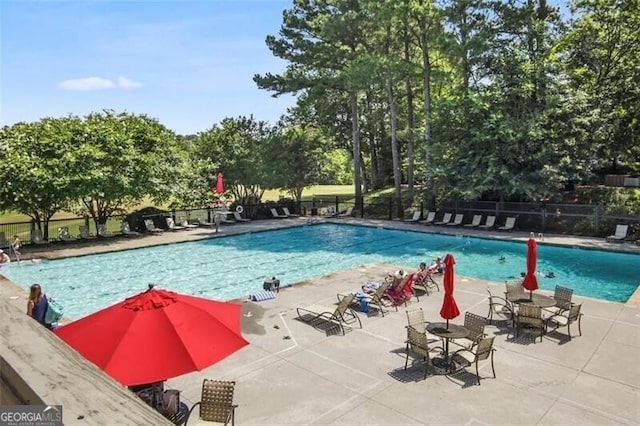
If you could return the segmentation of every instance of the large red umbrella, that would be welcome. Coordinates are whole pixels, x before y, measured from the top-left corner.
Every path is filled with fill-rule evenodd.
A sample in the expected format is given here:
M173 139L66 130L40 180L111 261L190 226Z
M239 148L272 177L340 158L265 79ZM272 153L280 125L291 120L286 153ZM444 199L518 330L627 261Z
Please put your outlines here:
M218 194L223 194L224 192L224 179L223 175L220 171L217 175L216 179L215 192Z
M248 344L240 332L241 305L179 294L171 291L155 290L151 284L149 290L57 329L55 333L87 359L124 385L129 386L157 382L205 368L219 361Z
M447 320L447 329L449 320L457 317L461 314L453 295L454 291L454 269L455 259L451 254L447 254L444 259L445 268L443 282L444 280L444 287L445 291L443 303L440 313L441 317Z
M522 285L524 288L530 291L530 298L533 290L537 290L539 288L536 275L537 251L537 247L536 242L533 238L529 238L527 245L528 246L527 257L527 272L524 278Z

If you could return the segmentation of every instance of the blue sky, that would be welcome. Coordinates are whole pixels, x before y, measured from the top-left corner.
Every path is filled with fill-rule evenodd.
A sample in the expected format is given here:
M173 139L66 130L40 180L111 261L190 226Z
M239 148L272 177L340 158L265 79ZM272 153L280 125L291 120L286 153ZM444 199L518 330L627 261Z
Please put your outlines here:
M104 109L142 113L156 118L178 133L187 134L206 130L223 118L253 114L256 119L274 122L295 102L292 97L271 98L270 93L258 89L252 79L254 73L281 72L286 64L273 56L264 43L267 34L278 34L283 10L291 7L292 0L272 0L134 1L112 0L58 1L0 0L1 38L1 125L8 125L21 121L34 121L47 116L83 115Z

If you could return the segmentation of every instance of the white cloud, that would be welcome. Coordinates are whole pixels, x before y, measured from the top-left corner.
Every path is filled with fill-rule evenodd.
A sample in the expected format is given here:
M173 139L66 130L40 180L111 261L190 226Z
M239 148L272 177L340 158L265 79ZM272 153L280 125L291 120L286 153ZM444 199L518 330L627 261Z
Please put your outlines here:
M99 77L90 77L86 78L65 80L59 83L59 87L66 90L83 91L113 89L133 89L142 87L141 83L134 81L122 76L121 76L115 81Z

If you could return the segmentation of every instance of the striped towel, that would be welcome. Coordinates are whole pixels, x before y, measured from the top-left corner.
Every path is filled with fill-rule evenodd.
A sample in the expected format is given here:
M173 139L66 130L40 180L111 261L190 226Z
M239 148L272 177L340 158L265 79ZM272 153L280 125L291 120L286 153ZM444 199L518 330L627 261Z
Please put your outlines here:
M271 291L261 291L259 292L254 294L249 297L253 301L262 301L266 300L273 299L276 297L276 293L275 293Z

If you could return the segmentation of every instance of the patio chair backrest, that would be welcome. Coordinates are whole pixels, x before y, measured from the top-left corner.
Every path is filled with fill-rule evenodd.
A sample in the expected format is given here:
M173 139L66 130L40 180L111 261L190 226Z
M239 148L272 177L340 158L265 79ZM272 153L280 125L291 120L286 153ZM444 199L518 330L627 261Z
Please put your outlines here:
M507 299L511 299L524 298L526 295L522 286L522 281L505 281L506 289Z
M351 215L353 211L353 206L352 208L351 206L347 208L344 214L346 216L351 216Z
M429 359L429 355L428 340L426 334L419 331L412 327L407 327L407 342L411 350L416 353L428 359Z
M456 214L455 218L454 219L453 223L461 224L463 220L464 216L463 214Z
M407 318L408 322L408 327L416 330L422 333L426 333L426 325L424 317L423 309L421 308L414 310L410 311L406 311Z
M150 231L156 229L154 222L150 219L145 219L144 221L146 229Z
M508 217L505 222L504 228L513 228L515 225L515 221L517 220L513 217Z
M474 341L484 336L484 328L486 324L486 319L479 315L469 312L465 314L464 326L470 332L467 338Z
M231 381L219 381L206 379L203 381L200 410L200 420L226 423L233 408L233 398L235 382Z
M480 361L487 359L490 355L493 349L493 344L495 339L495 335L491 337L485 337L478 340L477 346L475 354L476 359Z
M427 216L425 220L427 222L431 222L435 220L435 218L436 212L428 212Z
M563 309L570 309L572 305L571 303L573 290L569 288L557 285L556 285L554 293L554 298L556 302L556 307Z
M347 295L341 299L334 313L334 317L339 318L343 316L353 301L355 297L355 295L353 294L349 294Z
M520 304L518 312L518 323L530 324L536 326L541 326L543 321L542 318L542 308L539 306L524 303Z
M487 216L486 221L484 226L490 227L494 226L496 218L495 216Z
M452 215L451 213L445 213L443 217L442 222L450 222Z
M617 238L626 238L628 230L628 225L618 225L617 224L616 229L614 236Z
M122 222L121 225L121 231L126 233L127 232L131 232L130 227L128 222Z
M420 219L421 213L420 211L415 211L413 214L412 219L410 220L414 221L418 221Z

